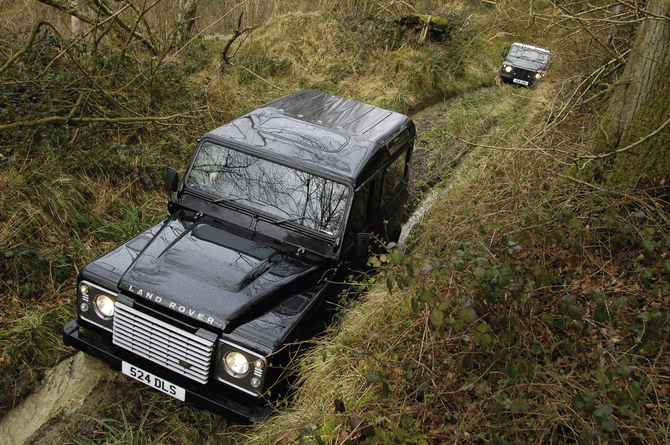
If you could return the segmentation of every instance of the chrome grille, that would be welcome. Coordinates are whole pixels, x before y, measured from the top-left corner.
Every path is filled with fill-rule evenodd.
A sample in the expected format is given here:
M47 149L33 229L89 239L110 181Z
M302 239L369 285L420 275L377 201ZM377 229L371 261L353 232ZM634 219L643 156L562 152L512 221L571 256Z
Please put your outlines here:
M202 384L207 383L214 346L214 342L173 326L117 301L115 308L113 327L113 343L118 346Z
M535 72L519 68L515 68L514 77L518 78L523 80L532 81L535 75Z

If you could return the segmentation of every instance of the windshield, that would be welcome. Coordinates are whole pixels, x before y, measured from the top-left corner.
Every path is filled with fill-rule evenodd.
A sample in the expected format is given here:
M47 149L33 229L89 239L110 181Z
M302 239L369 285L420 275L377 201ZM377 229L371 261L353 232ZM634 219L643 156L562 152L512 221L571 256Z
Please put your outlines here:
M536 50L537 49L524 49L524 47L516 45L512 45L509 52L509 57L524 59L534 63L541 64L543 65L547 63L549 58L549 53Z
M280 222L292 221L308 228L332 235L340 233L350 192L348 187L343 184L209 142L205 142L197 154L193 167L185 181L188 186L215 195L217 199L240 203L276 218Z

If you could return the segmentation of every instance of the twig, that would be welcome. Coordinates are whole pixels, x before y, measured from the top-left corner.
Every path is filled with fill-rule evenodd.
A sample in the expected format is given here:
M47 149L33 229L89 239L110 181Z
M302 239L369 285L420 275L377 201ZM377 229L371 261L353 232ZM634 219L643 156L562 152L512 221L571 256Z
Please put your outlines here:
M200 119L205 117L205 115L194 115L177 114L166 116L156 116L109 118L77 117L72 117L78 105L75 105L68 116L52 116L31 121L20 122L16 122L0 126L0 132L10 130L19 127L31 127L51 123L108 123L112 124L117 123L129 123L152 122L157 122L170 120L178 118L195 119Z
M597 186L575 178L570 176L565 175L558 173L554 173L558 176L567 179L571 180L578 183L592 188L600 191L604 191L603 190L602 188Z
M228 63L233 66L239 68L246 70L248 72L254 76L265 82L271 86L278 89L278 90L283 91L283 89L277 86L245 67L236 65L229 61Z
M494 146L476 143L468 141L444 131L446 135L466 144L477 147L486 148L497 150L509 151L522 152L533 152L546 153L546 150L539 148L524 148L506 147ZM562 150L555 150L553 151L567 155L570 153Z
M14 55L10 57L0 69L0 74L2 74L7 68L27 51L32 45L35 37L42 26L46 25L53 28L53 27L50 23L46 21L40 20L35 25L26 45L19 51Z
M633 143L623 148L611 151L607 153L596 155L584 155L578 156L578 159L588 159L587 163L595 159L604 159L627 151L645 142L659 133L667 126L670 124L670 117L656 130L648 134L644 137ZM583 169L586 164L584 164Z

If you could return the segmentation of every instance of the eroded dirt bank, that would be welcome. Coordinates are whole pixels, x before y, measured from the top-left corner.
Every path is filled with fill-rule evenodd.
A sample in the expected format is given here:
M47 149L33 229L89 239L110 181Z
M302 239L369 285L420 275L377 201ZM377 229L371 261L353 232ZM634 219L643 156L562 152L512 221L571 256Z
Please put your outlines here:
M116 374L111 371L108 366L97 360L80 352L63 361L54 368L46 372L40 388L20 404L4 416L0 422L0 444L15 445L24 444L28 438L45 424L48 420L57 415L75 411L79 409L101 378L114 379Z

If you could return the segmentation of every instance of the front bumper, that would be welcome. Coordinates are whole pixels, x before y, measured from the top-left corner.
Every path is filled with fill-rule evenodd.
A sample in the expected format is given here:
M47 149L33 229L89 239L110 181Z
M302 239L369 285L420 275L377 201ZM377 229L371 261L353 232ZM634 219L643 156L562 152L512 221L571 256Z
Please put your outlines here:
M533 85L537 80L535 77L535 73L526 70L520 69L515 68L511 73L505 72L501 66L498 71L499 77L506 83L513 83L515 84L529 87Z
M80 350L109 364L112 369L119 371L124 361L140 368L148 370L159 377L184 388L186 392L186 402L202 408L242 422L254 422L263 420L275 411L266 404L264 400L250 397L232 388L211 382L205 385L201 385L115 346L105 342L80 330L76 320L72 320L63 327L63 340L65 344Z

